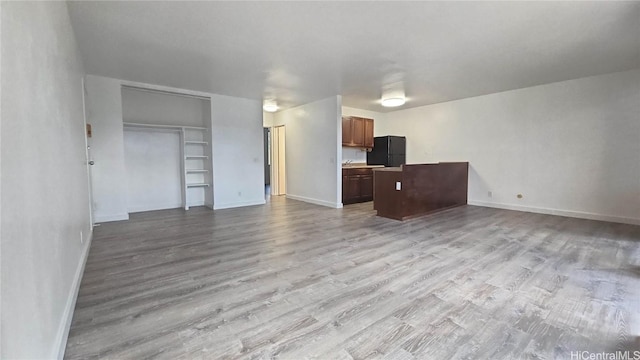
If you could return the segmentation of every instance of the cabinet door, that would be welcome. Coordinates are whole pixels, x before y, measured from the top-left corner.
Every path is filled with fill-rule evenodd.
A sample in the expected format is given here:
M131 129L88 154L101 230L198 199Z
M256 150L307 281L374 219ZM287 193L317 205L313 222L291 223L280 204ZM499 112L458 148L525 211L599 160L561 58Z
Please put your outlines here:
M373 148L374 144L374 120L372 119L364 119L364 146L367 148Z
M342 183L342 200L343 204L348 201L349 197L348 198L349 192L348 194L349 188L349 186L348 177L346 173L346 170L343 170Z
M373 175L364 175L366 176L361 176L360 183L360 200L363 201L369 201L373 200Z
M351 117L342 117L342 144L345 145L351 145L352 143L352 124Z
M360 200L361 187L360 180L360 176L349 176L348 179L349 187L348 185L349 191L349 195L347 201L350 202L356 202Z
M365 119L357 117L352 117L352 142L354 146L364 147L364 141Z

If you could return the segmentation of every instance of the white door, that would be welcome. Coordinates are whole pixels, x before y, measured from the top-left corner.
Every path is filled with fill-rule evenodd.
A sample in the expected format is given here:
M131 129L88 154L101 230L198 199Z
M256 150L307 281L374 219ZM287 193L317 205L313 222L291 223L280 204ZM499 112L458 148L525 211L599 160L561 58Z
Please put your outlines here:
M272 191L272 195L282 195L286 194L286 177L285 148L285 126L278 126L273 128L272 135L272 167L271 171L272 175L271 187Z

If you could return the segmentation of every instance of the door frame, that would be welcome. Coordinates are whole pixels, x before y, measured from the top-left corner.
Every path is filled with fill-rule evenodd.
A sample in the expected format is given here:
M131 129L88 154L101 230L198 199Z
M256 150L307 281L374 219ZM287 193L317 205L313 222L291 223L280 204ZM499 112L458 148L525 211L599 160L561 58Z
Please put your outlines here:
M264 164L265 182L265 186L271 184L271 176L272 178L271 171L272 164L271 155L271 127L263 127L263 138Z
M92 172L91 168L93 164L93 158L92 160L91 150L89 142L89 138L86 107L86 94L85 79L83 76L81 79L82 105L83 115L83 127L85 146L85 155L86 163L87 179L88 201L88 206L90 226L90 230L93 231L94 224L93 219L93 212L94 214L93 204Z

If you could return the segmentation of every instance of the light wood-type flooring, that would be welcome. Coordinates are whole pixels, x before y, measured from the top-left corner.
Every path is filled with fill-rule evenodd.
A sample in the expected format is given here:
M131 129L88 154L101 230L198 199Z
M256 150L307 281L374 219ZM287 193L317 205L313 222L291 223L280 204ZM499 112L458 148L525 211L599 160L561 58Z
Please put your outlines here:
M403 222L376 217L371 203L351 205L341 209L331 209L274 196L266 205L215 211L202 208L167 210L133 214L130 221L104 224L96 228L73 319L65 357L69 359L109 358L114 359L216 359L220 358L343 359L383 358L388 359L571 359L571 351L608 351L637 349L640 332L640 227L479 207L466 206Z

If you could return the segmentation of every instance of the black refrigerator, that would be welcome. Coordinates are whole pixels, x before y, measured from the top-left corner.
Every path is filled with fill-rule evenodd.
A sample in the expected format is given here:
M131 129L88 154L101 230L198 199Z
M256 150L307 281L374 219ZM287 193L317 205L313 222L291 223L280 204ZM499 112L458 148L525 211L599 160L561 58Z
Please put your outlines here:
M367 164L372 165L383 165L389 167L398 167L401 165L406 163L406 138L399 136L383 136L374 138L374 146L371 152L367 152Z

